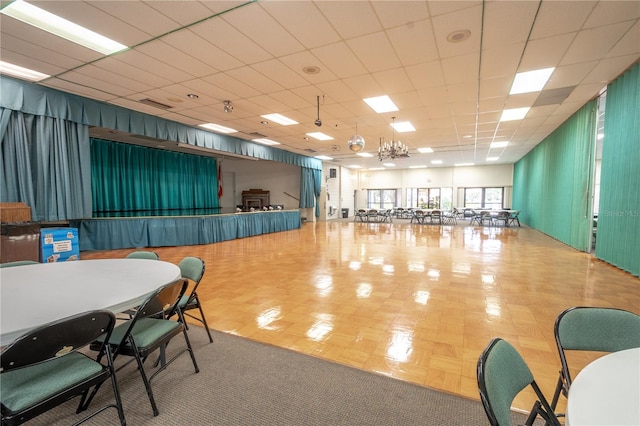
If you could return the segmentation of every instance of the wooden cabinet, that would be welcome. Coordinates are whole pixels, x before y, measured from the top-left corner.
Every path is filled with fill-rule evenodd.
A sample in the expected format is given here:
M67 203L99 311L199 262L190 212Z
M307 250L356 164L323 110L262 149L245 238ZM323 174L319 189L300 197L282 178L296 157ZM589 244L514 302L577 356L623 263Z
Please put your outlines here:
M252 208L257 209L261 209L270 205L270 192L259 189L251 189L247 191L242 191L242 204L245 209L249 209Z

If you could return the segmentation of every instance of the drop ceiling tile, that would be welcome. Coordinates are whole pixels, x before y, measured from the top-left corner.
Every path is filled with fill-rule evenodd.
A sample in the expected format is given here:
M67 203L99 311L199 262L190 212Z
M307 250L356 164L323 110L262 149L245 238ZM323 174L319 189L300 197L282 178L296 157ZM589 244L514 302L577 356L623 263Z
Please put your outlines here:
M400 66L400 62L384 32L378 32L376 33L353 39L347 41L347 44L353 53L366 68L367 72L373 73L380 71L396 68Z
M287 2L283 2L273 1L273 2L258 3L293 35L305 48L312 49L317 47L334 43L340 40L341 38L332 25L319 10L316 2L299 1Z
M619 40L619 33L625 32L631 28L632 22L625 22L623 23L581 31L578 34L576 38L561 61L560 65L571 64L591 60L595 60L607 54L615 45Z
M235 31L239 31L249 39L254 40L260 40L260 46L274 56L277 57L294 53L304 50L304 46L299 42L290 36L286 29L282 26L264 9L255 5L248 5L225 14L222 18L232 26Z
M446 58L442 60L443 73L444 73L446 84L450 85L478 80L479 60L480 58L478 52L465 55Z
M414 88L418 90L444 85L444 78L440 61L431 61L433 62L422 63L405 67L408 77L411 81Z
M237 68L228 72L227 75L239 81L243 82L257 91L263 93L269 93L275 91L280 91L284 89L284 87L259 72L251 67L246 66L246 67Z
M190 27L190 30L239 61L247 64L251 64L265 61L273 58L273 56L259 45L259 40L254 41L238 31L225 20L218 18L214 18L202 22Z
M631 55L640 56L640 21L636 21L636 22L630 30L626 32L623 36L616 44L608 53L607 56L618 56Z
M330 21L332 26L344 40L365 35L381 30L380 22L370 2L357 1L330 2L317 2L317 5L323 15Z
M525 43L519 43L515 44L502 44L499 48L483 49L482 52L480 77L484 79L509 75L519 72L518 67L522 57L522 53L525 48Z
M553 1L551 2L542 2L537 18L532 30L531 39L536 40L564 34L573 33L580 30L595 7L596 1Z
M395 53L403 65L411 65L438 60L438 53L432 26L430 20L425 19L420 21L413 21L405 26L390 29L385 32L393 46ZM377 2L373 4L388 3L386 2Z
M531 28L531 23L535 17L539 3L530 1L512 1L510 2L487 2L485 6L482 30L483 44L500 49L512 44L523 44L528 40L528 36Z
M566 53L578 33L568 33L541 39L531 40L527 43L518 72L551 67L559 63L562 58Z
M178 68L182 72L187 73L189 79L195 77L202 77L216 72L216 69L201 61L195 56L190 55L168 44L161 40L156 40L140 46L134 49L162 63L170 64L172 68Z
M312 53L319 58L322 63L334 74L339 78L346 78L364 74L367 70L363 65L353 54L353 53L345 43L340 42L334 44L313 49Z

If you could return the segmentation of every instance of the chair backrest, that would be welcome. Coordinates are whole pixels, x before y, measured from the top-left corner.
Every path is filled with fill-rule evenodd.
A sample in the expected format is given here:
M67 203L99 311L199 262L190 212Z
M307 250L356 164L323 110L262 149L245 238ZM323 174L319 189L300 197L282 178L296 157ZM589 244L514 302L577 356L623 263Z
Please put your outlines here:
M132 322L133 323L141 318L151 317L162 318L166 319L172 316L177 310L177 306L188 285L187 279L182 278L164 286L157 290L142 303L137 310Z
M2 352L0 356L1 371L4 372L59 357L85 347L105 333L108 340L116 321L115 315L111 312L103 310L94 310L69 317L47 324L28 332L6 347Z
M195 283L196 287L199 284L205 271L205 263L202 259L197 257L187 256L180 261L178 265L181 272L181 276L190 280Z
M615 352L640 346L640 316L628 311L614 308L588 307L571 307L564 311L557 317L554 328L555 337L564 373L570 386L571 379L564 351L569 350Z
M151 251L134 251L125 256L127 257L125 258L136 259L141 259L158 260L160 259L159 255L155 252Z
M0 264L0 268L10 267L27 265L38 264L39 262L31 260L21 260L19 261L13 261Z
M486 414L492 425L510 425L511 419L511 406L515 396L534 381L532 373L516 349L508 342L499 338L492 340L480 356L477 365L477 376L480 395Z

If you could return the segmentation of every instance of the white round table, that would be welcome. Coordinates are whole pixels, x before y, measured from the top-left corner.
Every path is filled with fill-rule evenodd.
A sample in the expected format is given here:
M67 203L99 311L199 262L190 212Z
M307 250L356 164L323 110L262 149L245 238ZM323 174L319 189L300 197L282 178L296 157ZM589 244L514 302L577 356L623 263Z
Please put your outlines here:
M142 259L104 259L102 260L85 260L38 264L0 268L0 346L8 344L26 332L41 325L79 313L96 309L105 309L117 313L136 307L153 291L180 278L181 274L178 266L168 262Z
M625 425L640 426L640 348L635 348L612 353L597 359L589 364L577 375L570 388L568 398L566 418L566 424L572 426L595 425L599 426L612 425L618 426Z

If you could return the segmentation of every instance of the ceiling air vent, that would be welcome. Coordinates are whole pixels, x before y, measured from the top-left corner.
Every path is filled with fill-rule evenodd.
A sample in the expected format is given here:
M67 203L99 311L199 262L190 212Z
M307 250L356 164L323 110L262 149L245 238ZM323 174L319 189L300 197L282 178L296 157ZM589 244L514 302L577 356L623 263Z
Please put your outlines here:
M172 106L147 98L146 98L139 101L141 103L161 109L166 110L173 108Z
M305 152L314 153L318 152L317 151L310 148L306 148L308 149L304 149Z

